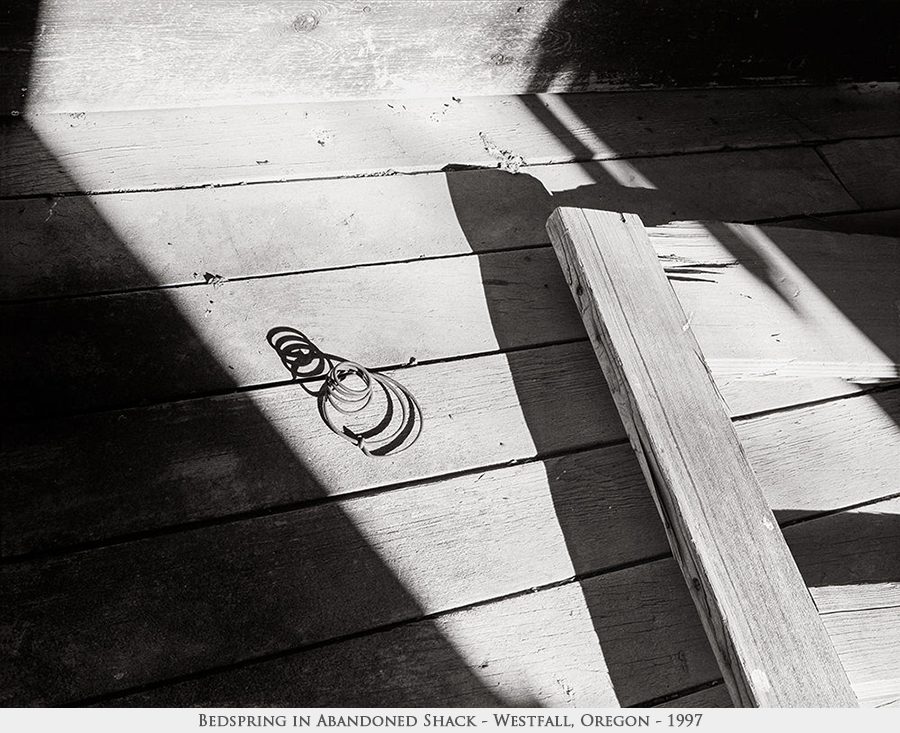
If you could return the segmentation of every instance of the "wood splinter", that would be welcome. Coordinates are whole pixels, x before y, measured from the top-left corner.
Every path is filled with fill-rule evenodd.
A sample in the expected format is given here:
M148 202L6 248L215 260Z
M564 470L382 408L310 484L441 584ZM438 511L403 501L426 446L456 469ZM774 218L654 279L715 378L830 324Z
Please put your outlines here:
M659 263L639 216L629 214L559 207L547 222L548 231L651 492L735 704L744 707L858 707L856 696L739 441L687 319Z

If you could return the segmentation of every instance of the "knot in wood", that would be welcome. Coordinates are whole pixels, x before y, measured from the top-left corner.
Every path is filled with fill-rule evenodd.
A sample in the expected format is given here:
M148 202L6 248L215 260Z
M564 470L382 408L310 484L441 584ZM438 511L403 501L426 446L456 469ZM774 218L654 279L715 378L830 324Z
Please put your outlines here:
M291 24L291 29L296 32L310 32L316 28L319 22L318 16L314 13L305 13L295 17Z

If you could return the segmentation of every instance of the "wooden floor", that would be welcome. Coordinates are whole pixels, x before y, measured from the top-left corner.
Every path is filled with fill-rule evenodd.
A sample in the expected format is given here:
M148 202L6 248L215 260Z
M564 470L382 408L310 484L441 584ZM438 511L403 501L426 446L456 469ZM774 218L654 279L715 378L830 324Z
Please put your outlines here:
M900 705L900 389L889 384L900 350L891 294L900 291L895 237L900 237L900 97L896 84L873 85L436 98L73 112L48 109L0 127L3 245L0 379L3 383L2 584L4 603L0 702L7 705L564 706L727 706L727 693L545 233L545 219L558 204L628 211L642 216L661 255L681 257L692 232L749 268L741 281L700 257L672 281L683 303L695 303L697 336L710 358L738 431L862 705ZM416 395L426 419L420 441L397 456L373 460L330 432L265 337L273 327L298 328L320 348L391 373ZM758 223L777 256L793 264L806 301L840 319L871 371L850 382L824 370L790 372L792 337L772 331L763 303L808 328L771 259L753 254L737 230L665 223L698 219ZM825 258L796 227L868 234L839 241ZM870 285L843 288L841 256L867 265ZM744 305L708 315L712 286ZM748 360L763 352L768 362L760 379L737 379ZM887 309L860 306L861 294L881 297Z

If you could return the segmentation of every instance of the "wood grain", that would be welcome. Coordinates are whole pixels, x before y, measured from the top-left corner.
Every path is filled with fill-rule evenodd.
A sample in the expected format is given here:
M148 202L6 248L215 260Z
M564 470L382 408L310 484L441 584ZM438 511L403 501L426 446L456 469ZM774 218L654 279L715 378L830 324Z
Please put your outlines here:
M729 379L729 371L739 379L753 372L752 363L763 372L767 363L776 378L830 373L836 364L856 364L856 375L843 370L843 378L859 383L895 380L900 374L900 323L887 312L900 286L900 240L779 228L761 228L708 222L700 225L688 223L653 230L653 245L666 269L685 312L695 316L707 307L700 298L717 299L717 307L735 308L735 317L742 321L741 333L715 328L694 331L723 389ZM683 287L678 280L680 257L687 257L687 262L707 262L711 268L686 264L685 276L716 281L708 291ZM752 352L744 350L739 342L748 332L765 330L768 322L769 338L756 340ZM668 241L672 257L666 255ZM698 246L689 256L692 244ZM734 297L730 307L724 303Z
M666 679L696 685L712 682L717 674L710 649L699 639L702 632L697 616L691 612L688 594L677 578L673 560L666 560L581 582L588 603L603 598L595 607L604 624L594 623L606 666L621 704L636 704L651 699L646 694L665 689L676 691L671 684L660 684ZM896 508L890 501L855 511L862 520L845 542L835 543L833 538L845 522L843 513L787 528L786 535L819 604L830 588L815 587L823 579L808 567L828 568L832 580L842 584L844 604L834 604L823 619L847 669L862 706L881 706L894 704L900 673L892 641L896 628L896 608L868 606L883 587L866 582L872 575L852 575L858 554L867 555L867 547L876 547L868 556L882 555L874 567L896 578L896 525L876 520L886 515L896 517ZM316 666L320 651L302 653L271 664L257 665L236 673L225 673L131 697L116 704L177 705L218 701L224 704L235 704L245 696L260 703L297 700L291 696L296 684L295 671ZM398 653L397 637L416 640L413 630L397 629L388 645L375 636L340 644L324 653L325 661L376 657L378 668L389 667L392 660L409 658ZM676 699L663 706L680 707L730 706L726 688L722 686ZM616 622L619 612L626 612L645 635L630 634ZM660 652L659 666L642 658L650 647ZM550 590L537 594L542 606L555 607ZM628 663L637 668L635 677L625 673ZM426 685L427 695L446 695ZM504 608L506 600L485 608ZM655 610L651 618L644 615L647 606ZM825 549L828 560L823 563L820 552ZM465 634L456 636L466 645Z
M887 139L847 141L822 146L820 150L838 177L857 202L865 208L880 208L897 207L900 203L900 138L892 137Z
M314 507L4 567L1 578L12 624L5 660L5 702L46 704L106 693L362 631L553 582L665 552L666 541L627 445L398 489ZM637 704L717 679L719 673L675 564L669 559L584 580L574 597L562 588L539 593L536 603L502 599L488 611L469 609L447 619L370 635L149 692L134 699L136 704L291 704L315 706L338 687L356 704L374 704L380 693L388 700L467 701L489 699L473 674L490 690L493 666L503 696L560 700L560 691L543 676L519 675L532 686L511 695L507 686L520 669L531 668L537 627L548 659L568 655L571 645L583 644L588 675L563 678L573 688L571 702L597 698L606 668L620 704ZM795 553L811 585L842 583L848 591L833 597L830 612L853 611L872 584L896 577L896 524L876 519L896 512L896 500L859 509L844 542L832 541L847 525L843 513L788 528L787 537L799 532ZM895 655L883 654L848 668L886 680L899 676ZM585 644L584 614L591 616L595 636ZM851 624L845 648L857 649ZM298 671L333 669L322 677ZM622 459L633 466L625 482ZM412 692L415 677L429 681ZM523 560L523 544L536 549ZM557 591L571 600L554 602Z
M572 306L564 300L565 290L550 251L535 254L526 252L350 269L64 301L49 301L4 307L11 327L3 332L8 344L0 371L11 379L4 406L10 417L58 412L61 406L69 410L172 399L211 390L232 390L235 386L284 381L290 376L265 339L270 329L284 325L301 329L320 349L373 367L442 358L581 337L583 330ZM20 368L23 361L36 366L26 372ZM79 356L60 360L61 353Z
M247 512L260 511L383 486L412 482L624 439L625 433L587 342L400 370L392 373L420 399L428 424L414 448L389 460L372 461L330 434L319 419L312 398L294 386L20 425L5 437L0 459L7 468L2 494L3 520L0 547L4 556L101 540ZM893 492L900 483L895 457L900 447L900 390L882 392L878 401L866 395L737 421L736 430L780 522L869 501ZM623 478L632 472L627 462L609 472Z
M499 89L513 93L527 89L533 71L529 57L543 27L561 3L557 0L517 5L513 2L429 2L426 6L410 0L374 0L368 3L332 1L299 4L276 0L263 7L244 2L199 2L189 7L176 2L140 2L128 10L142 18L140 33L125 17L118 2L101 2L89 10L67 0L52 0L42 4L29 77L20 83L28 87L27 105L39 109L85 109L196 106L225 103L462 93L486 94ZM75 78L91 73L92 85L73 84ZM101 19L109 25L105 33L96 32ZM19 40L24 47L31 39Z
M604 385L592 378L597 369L591 351L582 343L399 370L390 373L412 391L423 407L427 428L413 448L392 458L374 461L330 433L319 417L314 400L297 385L19 426L4 442L3 461L10 469L3 493L3 554L142 531L429 478L622 439L624 435ZM89 495L77 489L80 485L93 487Z
M618 503L629 513L628 494L643 492L636 468L630 485L621 481L615 468L599 469L610 478L584 494L566 479L558 485L561 495L547 491L548 474L543 464L531 464L372 495L287 513L236 522L40 561L3 567L4 594L18 630L8 656L6 701L29 699L44 704L88 696L337 637L570 578L576 570L567 547L602 512L625 544L646 553L648 536L630 531L631 522L616 523L608 507ZM621 544L608 535L602 542L586 541L578 551L583 556L612 553L607 565L621 559ZM554 521L555 506L572 486L576 504L563 510L563 519ZM580 475L579 459L568 459L555 466L558 476L569 466ZM521 546L533 547L530 560L522 557ZM665 551L665 540L660 534L655 551ZM568 542L560 525L565 520Z
M668 283L638 216L560 208L548 220L548 229L634 448L735 703L744 707L823 706L856 706L857 702L836 654L822 626L737 437L682 307Z
M302 329L321 349L377 367L460 356L582 338L585 334L551 250L541 249L346 269L105 296L6 305L0 373L10 386L3 399L8 418L41 416L166 400L284 380L287 374L264 340L270 328L288 325ZM857 241L830 234L779 233L731 227L713 229L714 238L690 225L662 235L659 246L685 311L735 414L857 391L856 384L896 378L897 324L890 311L900 274L882 254L896 252L896 240L860 239L859 255L850 257L844 247Z
M900 646L900 606L867 609L823 616L823 621L854 683L854 688L864 707L900 707L900 676L896 669L896 651Z
M900 559L900 500L895 497L876 504L847 510L824 519L791 527L787 533L791 549L802 569L805 581L813 590L814 599L822 615L862 612L877 608L900 608L900 578L897 570ZM864 544L853 537L858 532L869 538ZM827 526L828 532L819 531Z
M0 201L0 213L7 223L4 267L0 276L0 298L13 300L202 282L206 272L234 278L514 248L548 243L543 223L560 203L589 207L601 202L640 214L646 222L662 223L678 219L746 220L806 212L845 210L854 205L821 162L809 150L791 149L613 162L603 164L526 167L517 176L498 170L355 179L329 180L190 190ZM633 188L620 184L639 175L655 183L657 189Z
M302 652L275 662L254 665L228 674L211 676L114 700L107 704L124 707L213 705L217 706L390 707L618 707L619 703L579 585L571 583L561 588L531 593L499 603L448 614L381 633ZM653 690L660 682L650 678L644 684ZM677 639L664 651L676 655ZM454 640L451 648L445 640Z
M584 706L601 701L610 706L638 704L656 692L716 673L699 626L691 621L691 604L672 564L657 563L578 584L574 583L440 617L432 623L446 631L488 687L501 697L502 704ZM490 704L483 696L447 682L454 665L441 665L428 638L427 626L416 623L388 632L293 655L280 660L119 699L114 703L122 706L208 704L230 704L244 699L259 704L353 704L370 707L390 704L470 706ZM609 593L605 605L606 627L600 627L584 597ZM626 648L628 620L643 627L639 645ZM637 602L648 599L667 616L665 620ZM530 663L536 653L549 663L536 666ZM573 661L584 671L576 675Z
M900 667L897 662L898 633L900 626L900 572L900 501L893 499L789 527L785 531L786 539L809 587L826 628L862 706L871 707L890 707L900 704ZM693 696L676 699L666 705L676 707L706 706L705 690L696 701Z
M620 88L627 85L747 84L748 80L780 81L890 78L897 70L889 42L898 17L890 3L866 2L857 19L834 7L803 0L723 10L666 2L651 10L628 3L496 0L388 0L321 0L304 4L273 0L264 6L239 0L192 3L138 1L124 9L119 0L99 0L87 7L73 0L14 1L10 12L24 20L5 29L4 57L24 54L30 63L13 66L7 98L36 109L106 109L433 94L480 94ZM697 44L697 39L720 35L733 40L727 44ZM804 18L810 34L798 39L795 27Z
M838 601L829 604L823 619L863 707L894 705L900 672L896 655L897 606L885 592L887 583L871 582L885 576L897 580L897 501L890 501L789 527L785 533L818 605L827 604L828 595ZM593 617L606 668L621 705L636 704L652 699L648 695L664 690L678 692L677 684L694 686L714 681L718 673L696 614L691 611L689 597L670 559L582 581L583 593ZM296 686L294 672L317 664L321 651L305 652L275 662L252 666L242 671L225 673L131 697L116 704L172 705L214 703L235 704L244 696L257 701L290 701ZM324 652L324 660L375 659L379 669L394 668L391 661L409 659L397 637L410 639L415 645L416 633L405 627L392 632L391 644L382 643L381 634L338 645ZM723 685L716 694L711 690L681 698L683 706L729 705ZM487 605L513 624L526 623L501 611L508 601ZM556 607L550 590L537 594L542 607ZM444 700L447 691L435 692L429 683L425 694ZM619 622L625 616L636 626L630 631ZM857 570L867 565L861 556L874 561L862 575ZM649 649L659 653L659 657L644 659ZM484 656L477 664L493 663L491 656ZM387 680L403 675L403 665ZM379 677L367 671L359 676L370 679ZM569 625L559 624L555 638ZM849 515L853 530L845 535ZM465 646L467 634L455 636ZM372 687L363 685L366 695ZM678 707L678 699L669 704Z
M0 195L29 195L218 185L345 176L439 171L446 166L509 167L510 155L530 165L823 142L842 138L900 134L897 84L886 84L864 94L852 87L645 92L635 93L485 97L465 96L294 105L285 104L143 110L130 112L95 112L77 108L64 114L28 114L0 127L0 143L5 149Z
M860 699L864 706L896 706L900 701L900 672L896 653L900 639L900 499L895 498L874 505L845 511L827 518L789 528L785 534L822 616L823 622Z

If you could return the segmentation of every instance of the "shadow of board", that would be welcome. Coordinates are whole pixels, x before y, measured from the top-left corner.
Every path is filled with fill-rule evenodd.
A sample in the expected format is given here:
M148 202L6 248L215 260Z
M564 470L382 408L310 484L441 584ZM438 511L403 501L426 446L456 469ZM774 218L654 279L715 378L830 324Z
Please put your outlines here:
M558 520L590 611L614 688L625 704L650 703L634 661L653 657L673 634L691 639L661 674L662 687L675 694L684 679L712 682L720 675L693 609L683 605L688 597L675 562L648 564L636 572L589 576L598 563L615 564L616 557L602 557L599 534L613 547L625 548L638 541L645 557L669 555L661 524L635 461L630 476L617 477L629 493L619 499L635 510L622 518L630 529L642 527L640 540L622 540L625 525L618 527L601 517L597 523L577 511L571 500L571 486L579 481L602 485L604 476L581 476L568 465L569 474L549 461L547 476ZM460 226L473 251L513 248L524 240L531 245L536 232L543 232L547 217L558 205L637 212L648 225L667 222L675 212L684 219L705 218L690 198L682 204L678 190L629 189L604 176L601 165L589 164L581 166L592 174L596 182L565 191L548 192L540 181L525 173L514 174L499 170L460 171L451 166L446 181ZM900 582L900 517L873 512L842 513L792 528L787 535L809 587ZM810 273L815 283L871 340L893 358L898 359L897 324L883 317L890 309L890 287L885 288L884 274L897 272L875 266L861 275L871 281L848 281L844 272L821 267L822 253L797 239L799 232L786 228L781 237L769 228L766 232L800 269ZM553 423L544 404L529 397L535 376L519 368L515 353L509 355L509 369L538 456L558 449L547 427ZM520 346L509 304L497 288L505 281L492 266L493 258L483 257L480 263L486 301L501 351ZM777 286L759 253L725 226L712 223L709 231L737 258L746 259L751 272L771 287ZM557 266L542 270L543 289L566 289ZM871 395L895 423L900 424L897 402L879 398L878 392ZM669 611L680 608L684 614L641 615L637 610L663 602ZM611 619L642 618L642 628L630 628L626 635ZM525 262L536 256L530 249L513 250L509 256ZM821 512L784 512L793 520L817 517ZM533 298L542 298L541 282L535 282ZM597 377L606 387L598 364Z
M273 558L259 554L251 531L226 562L210 548L185 571L181 555L166 558L172 567L157 567L152 573L163 580L156 614L142 616L156 646L112 632L107 640L80 646L78 674L95 686L78 694L102 694L116 690L108 681L123 660L131 669L130 679L152 680L195 671L209 660L178 669L167 662L171 649L186 643L212 652L212 657L224 660L267 653L296 642L294 610L304 603L306 579L295 576L286 589L265 574ZM180 698L173 687L170 699L182 704L278 704L289 705L404 704L427 688L434 691L436 701L451 691L459 691L460 705L506 705L483 685L435 625L425 622L415 625L415 637L381 657L366 660L353 653L353 644L335 646L321 667L307 669L298 677L295 670L265 690L254 688L252 666L241 677L243 684L218 682L211 678L193 687L178 687L187 693ZM190 387L191 375L202 369L214 382L233 386L233 382L173 306L163 305L154 314L154 328L124 335L114 354L101 355L97 363L117 363L127 371L129 354L136 350L161 363L161 371ZM259 425L267 449L262 461L255 447L236 442L218 445L236 459L234 492L269 483L281 484L288 496L293 482L315 487L315 480L257 411L248 405L240 419ZM362 560L372 584L357 588L349 602L369 610L374 606L387 609L386 616L414 618L422 613L414 598L367 545L349 519L331 507L339 545L356 549L344 559ZM64 642L44 655L13 653L21 704L71 701L76 670L58 666L70 646ZM82 578L67 587L52 589L61 599L56 619L39 619L33 626L39 638L42 623L69 623L75 635L78 619L106 611L129 580ZM93 230L104 232L109 255L133 268L142 267L98 216ZM44 393L36 383L32 392L19 395L25 417L32 400L48 408L65 403L65 395ZM141 459L141 471L148 476L164 476L167 470L166 457L153 454L152 447ZM586 37L576 27L589 27L577 13L579 3L565 4L559 21L570 26L565 32ZM99 392L117 379L115 371L86 376L86 390ZM601 637L614 680L628 676L615 670L633 657L632 652L611 653ZM60 323L60 329L82 329L85 343L92 344L91 332L104 327L102 318L93 323ZM671 29L671 13L655 13L641 28ZM476 227L490 226L483 218L481 223L464 225L474 250L490 238L479 234ZM565 205L586 205L594 198L590 186L571 195ZM35 137L31 150L40 151L31 163L43 166L53 158ZM14 336L5 352L20 357L20 370L30 369L27 355L16 354ZM552 207L528 210L527 216L539 218L541 228ZM153 512L154 495L128 497ZM608 594L591 602L590 588L586 593L594 608L610 608ZM37 2L16 4L33 10L25 24L33 30ZM631 28L647 14L640 8L632 21L620 27ZM626 610L637 598L627 592L620 598ZM629 643L650 644L652 637L637 635ZM171 608L186 609L169 620L163 617ZM415 664L392 664L393 659L415 660ZM281 560L289 566L299 559L288 555ZM653 66L665 66L666 58L654 58ZM139 559L133 575L140 578L143 573ZM540 415L528 416L529 423L539 424ZM646 202L649 193L631 192ZM329 579L323 576L315 582L328 586ZM68 491L85 491L87 487L67 487ZM230 603L220 604L224 589ZM541 73L557 73L550 64ZM18 94L7 86L6 96ZM178 502L177 491L168 498ZM631 694L640 700L639 688Z

